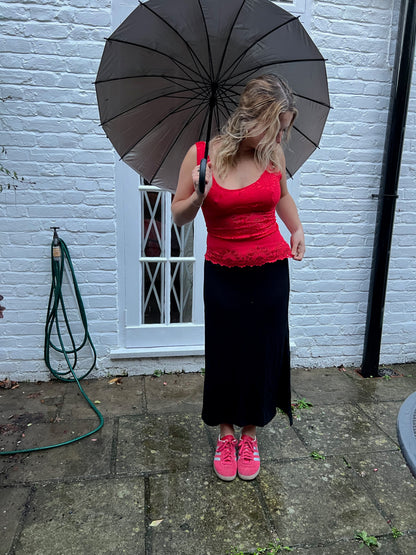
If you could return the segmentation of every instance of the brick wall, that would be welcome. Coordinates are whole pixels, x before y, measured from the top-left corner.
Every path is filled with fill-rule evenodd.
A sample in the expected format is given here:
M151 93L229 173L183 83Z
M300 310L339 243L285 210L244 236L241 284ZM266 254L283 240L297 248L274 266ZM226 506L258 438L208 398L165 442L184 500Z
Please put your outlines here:
M50 226L61 226L61 236L69 246L87 312L90 331L98 353L98 373L110 368L109 350L118 346L117 278L114 176L114 154L100 127L93 83L106 37L111 29L111 0L41 0L33 2L0 1L0 45L2 65L0 143L8 149L2 163L36 184L20 184L17 190L0 192L0 290L6 310L0 324L0 375L21 379L46 379L50 376L43 363L43 338L50 279ZM293 364L302 366L359 365L361 360L377 200L371 196L378 193L390 88L399 0L320 0L311 3L311 34L327 60L332 108L320 149L302 169L299 180L299 208L307 236L307 257L302 264L292 264L291 335L294 343ZM382 363L416 360L416 223L416 189L414 185L415 122L415 91L413 87L409 111L397 209L383 334ZM138 367L131 362L130 372Z
M307 237L307 258L302 265L293 269L292 286L292 339L297 343L293 359L295 364L320 366L344 364L360 365L362 355L377 201L372 197L379 189L395 44L390 38L396 36L400 2L356 0L348 3L342 0L319 1L312 5L311 34L326 58L332 107L320 149L302 169L299 206ZM415 309L416 265L415 231L416 191L414 186L415 114L415 90L413 86L408 118L399 191L383 331L381 362L388 363L416 360L416 313Z
M3 191L0 195L0 284L6 308L0 328L0 375L28 379L49 378L43 359L44 328L51 277L49 256L52 233L49 226L59 226L61 236L68 245L87 310L89 326L100 358L106 356L107 349L117 343L117 299L114 179L114 156L100 127L93 83L102 51L105 36L109 33L111 18L110 0L45 0L34 2L1 2L0 39L2 74L1 97L7 99L1 103L0 144L7 148L7 158L2 163L36 184L20 184L16 191Z

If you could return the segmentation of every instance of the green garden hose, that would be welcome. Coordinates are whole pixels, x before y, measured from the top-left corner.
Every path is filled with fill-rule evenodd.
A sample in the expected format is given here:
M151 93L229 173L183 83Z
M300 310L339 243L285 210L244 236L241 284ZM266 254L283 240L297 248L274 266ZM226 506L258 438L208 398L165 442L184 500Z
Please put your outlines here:
M59 238L55 227L51 247L51 259L52 279L45 330L44 359L47 366L54 377L61 381L68 382L76 382L82 395L99 419L99 425L93 430L83 435L58 444L6 452L0 452L1 455L10 455L40 451L70 444L85 438L99 431L103 426L104 420L102 415L86 394L81 385L80 381L86 377L94 368L96 361L96 351L88 331L88 325L85 311L68 248L63 240ZM74 288L74 293L83 329L83 338L77 345L71 329L62 292L63 276L65 265L68 269ZM79 377L76 374L75 369L78 362L78 352L89 344L93 360L89 369ZM68 370L60 371L52 367L50 356L52 351L61 354L65 360ZM65 331L71 345L70 349L65 347L62 335ZM54 344L51 338L54 333L58 340L58 344Z

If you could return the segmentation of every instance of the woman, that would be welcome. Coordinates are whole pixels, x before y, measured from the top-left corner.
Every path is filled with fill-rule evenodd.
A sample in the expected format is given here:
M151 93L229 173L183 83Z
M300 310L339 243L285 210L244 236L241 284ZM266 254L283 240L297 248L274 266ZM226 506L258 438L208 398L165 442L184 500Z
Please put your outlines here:
M302 260L305 250L303 229L293 200L287 189L285 161L281 142L289 133L297 113L292 93L285 82L275 75L264 75L249 81L241 95L238 107L227 123L222 133L210 142L204 194L198 190L199 164L204 154L205 143L193 145L184 158L180 171L177 191L172 203L172 212L175 223L180 226L192 221L201 207L208 229L204 281L205 323L205 376L202 418L208 426L221 426L214 461L214 469L218 477L229 482L238 475L245 480L255 479L261 466L256 437L256 426L264 426L272 420L278 407L287 413L291 422L288 305L289 290L288 259ZM276 220L276 212L291 234L291 248L282 238ZM235 439L234 425L242 428L240 442Z

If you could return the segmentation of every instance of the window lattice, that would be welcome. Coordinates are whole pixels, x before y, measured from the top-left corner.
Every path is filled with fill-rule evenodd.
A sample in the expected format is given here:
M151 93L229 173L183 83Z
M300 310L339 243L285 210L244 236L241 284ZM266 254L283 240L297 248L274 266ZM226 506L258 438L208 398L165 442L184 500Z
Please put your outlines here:
M165 192L149 186L142 186L140 195L142 211L141 248L142 288L142 309L141 314L142 324L164 324L192 322L193 273L195 261L193 249L194 237L194 227L193 222L181 227L176 226L171 219L170 205L172 198L171 193Z

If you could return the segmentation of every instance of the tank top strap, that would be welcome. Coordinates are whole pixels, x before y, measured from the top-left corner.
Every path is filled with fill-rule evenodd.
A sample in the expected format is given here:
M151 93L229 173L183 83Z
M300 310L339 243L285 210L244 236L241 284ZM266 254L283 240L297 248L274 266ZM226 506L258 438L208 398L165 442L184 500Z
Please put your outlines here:
M196 143L197 153L197 165L199 165L201 161L204 157L205 149L205 144L207 144L203 141L200 141Z

